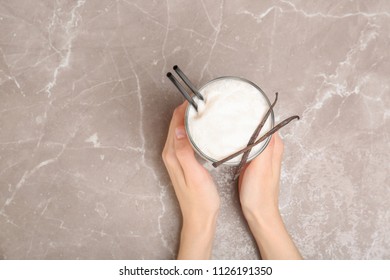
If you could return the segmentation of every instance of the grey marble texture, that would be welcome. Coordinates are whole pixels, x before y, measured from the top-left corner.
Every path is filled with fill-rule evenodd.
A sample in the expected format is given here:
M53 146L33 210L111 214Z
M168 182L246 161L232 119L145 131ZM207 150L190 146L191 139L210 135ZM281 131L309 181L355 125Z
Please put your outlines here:
M303 118L280 131L285 144L281 183L280 208L287 227L303 256L309 259L390 259L390 120L390 1L335 1L165 0L161 1L107 0L52 1L0 0L0 259L172 259L176 257L181 221L180 210L161 157L172 111L184 100L164 75L177 63L198 87L217 76L232 75L244 77L257 83L272 100L275 92L279 91L279 101L275 109L277 122L296 113ZM257 259L259 254L240 211L236 187L231 181L232 170L224 167L210 171L217 182L222 203L213 251L213 259Z

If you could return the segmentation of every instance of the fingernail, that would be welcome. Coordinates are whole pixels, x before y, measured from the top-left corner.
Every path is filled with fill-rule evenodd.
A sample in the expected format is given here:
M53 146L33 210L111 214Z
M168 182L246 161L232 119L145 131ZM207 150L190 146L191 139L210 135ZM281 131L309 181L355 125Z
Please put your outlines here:
M179 139L183 139L186 135L185 131L183 127L177 127L175 130L176 138Z

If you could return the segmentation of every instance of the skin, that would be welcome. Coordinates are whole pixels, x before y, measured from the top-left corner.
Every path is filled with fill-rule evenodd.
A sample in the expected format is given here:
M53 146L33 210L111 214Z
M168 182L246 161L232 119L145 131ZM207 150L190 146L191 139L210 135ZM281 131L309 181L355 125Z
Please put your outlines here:
M239 180L239 188L240 200L243 212L251 231L254 236L263 259L303 259L288 233L285 227L279 211L278 203L281 166L284 147L283 143L279 135L275 133L267 147L262 153L247 165L240 175Z
M170 125L167 140L162 155L162 157L172 182L181 210L183 218L183 224L181 232L180 248L178 254L178 259L209 259L211 255L212 245L215 233L217 216L219 211L220 201L215 183L206 169L198 163L194 156L194 152L187 138L184 127L184 114L187 105L184 103L175 110Z
M180 207L183 218L178 259L209 259L211 254L220 202L216 186L210 174L195 158L194 152L184 129L184 114L188 103L186 102L175 109L170 125L168 134L162 157L172 182ZM283 143L278 135L274 134L267 148L244 168L239 179L239 186L240 200L243 212L261 253L263 259L302 259L285 227L279 212L278 201L280 172L283 150Z

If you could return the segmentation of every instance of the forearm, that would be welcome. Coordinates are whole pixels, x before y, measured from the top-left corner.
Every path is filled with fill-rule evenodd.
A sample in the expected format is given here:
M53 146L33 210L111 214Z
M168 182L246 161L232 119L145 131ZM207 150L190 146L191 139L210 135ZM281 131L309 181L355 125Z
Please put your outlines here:
M178 254L178 259L192 259L196 260L203 259L210 259L211 255L212 247L216 229L216 217L200 223L195 223L191 221L187 223L184 219L181 235L180 246Z
M250 215L248 223L258 246L263 259L303 259L286 229L282 219L278 211L274 211L265 215Z

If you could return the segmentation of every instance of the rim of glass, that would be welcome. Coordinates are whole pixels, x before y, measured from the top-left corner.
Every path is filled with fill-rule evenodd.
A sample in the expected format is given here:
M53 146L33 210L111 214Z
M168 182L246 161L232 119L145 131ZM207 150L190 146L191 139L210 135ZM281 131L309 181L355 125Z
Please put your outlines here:
M261 88L257 85L251 81L237 76L222 76L211 80L206 83L198 89L201 91L207 86L212 83L219 80L226 79L233 79L242 81L247 83L251 85L257 89L260 94L262 94L268 104L270 108L271 104L267 96ZM205 154L195 143L191 135L189 128L188 122L188 118L190 107L191 106L187 106L185 114L185 129L188 136L190 142L196 152L204 159L213 163L219 161L212 158ZM271 134L265 141L265 142L261 149L247 159L247 163L252 160L264 151L264 150L268 145L272 136ZM237 166L239 163L239 161L235 162L228 162L223 163L223 165L233 166ZM274 113L271 109L271 128L275 127L274 126Z

